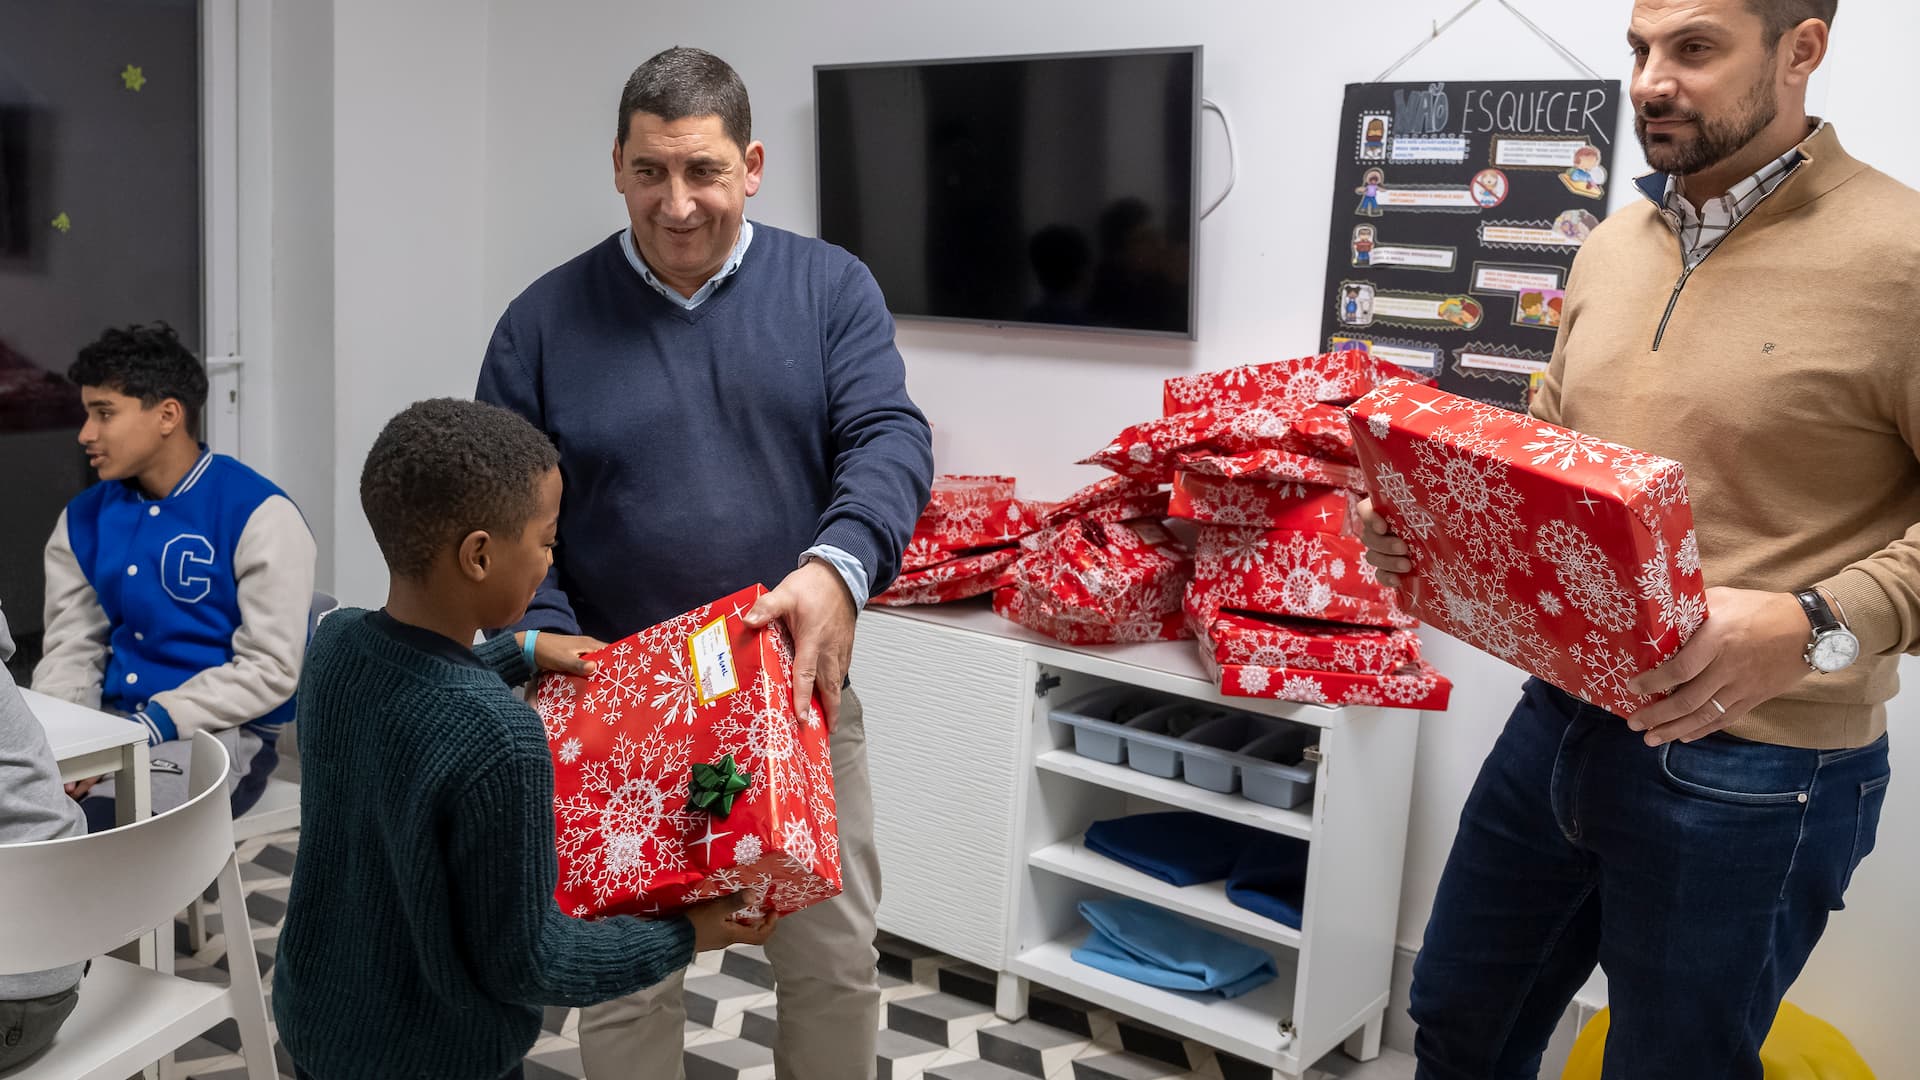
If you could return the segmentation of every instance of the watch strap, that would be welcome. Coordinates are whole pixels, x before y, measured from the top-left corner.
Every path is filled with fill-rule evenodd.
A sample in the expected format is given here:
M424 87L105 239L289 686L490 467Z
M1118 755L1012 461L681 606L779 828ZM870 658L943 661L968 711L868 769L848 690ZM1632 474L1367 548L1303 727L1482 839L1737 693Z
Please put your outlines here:
M1796 598L1810 622L1813 634L1817 636L1824 633L1842 628L1824 597L1815 589L1806 589L1795 594Z

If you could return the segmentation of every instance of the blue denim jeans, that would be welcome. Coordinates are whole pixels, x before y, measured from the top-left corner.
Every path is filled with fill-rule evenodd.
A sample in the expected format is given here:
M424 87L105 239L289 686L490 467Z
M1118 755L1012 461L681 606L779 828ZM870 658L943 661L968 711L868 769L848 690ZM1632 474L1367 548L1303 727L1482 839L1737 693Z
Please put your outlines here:
M1598 962L1608 975L1611 1019L1603 1076L1609 1080L1762 1080L1758 1053L1786 990L1799 973L1863 857L1872 849L1889 773L1886 738L1853 750L1819 751L1756 743L1721 734L1650 749L1620 718L1531 679L1468 797L1416 964L1411 996L1419 1080L1501 1080L1536 1077L1544 1049L1562 1013Z

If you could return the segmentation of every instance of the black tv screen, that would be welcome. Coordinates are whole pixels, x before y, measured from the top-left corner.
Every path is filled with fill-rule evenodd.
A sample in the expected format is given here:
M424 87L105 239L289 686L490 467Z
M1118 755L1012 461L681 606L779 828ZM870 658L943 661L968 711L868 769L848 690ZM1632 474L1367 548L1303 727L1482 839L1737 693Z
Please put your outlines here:
M1196 48L816 67L815 71L820 236L855 253L871 268L896 317L1080 327L1192 337L1201 50Z

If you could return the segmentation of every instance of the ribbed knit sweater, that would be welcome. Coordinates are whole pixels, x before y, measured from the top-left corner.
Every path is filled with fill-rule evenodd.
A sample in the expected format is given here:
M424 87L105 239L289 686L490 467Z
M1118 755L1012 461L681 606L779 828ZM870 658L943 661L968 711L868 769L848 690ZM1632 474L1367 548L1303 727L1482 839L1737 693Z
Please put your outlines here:
M1824 749L1865 746L1887 730L1886 703L1897 691L1897 655L1920 650L1920 370L1913 357L1920 321L1912 283L1920 277L1920 194L1849 156L1829 123L1799 145L1805 160L1746 215L1692 271L1685 269L1676 235L1653 206L1641 200L1609 217L1583 246L1572 268L1554 357L1532 411L1539 418L1682 462L1691 498L1705 583L1781 593L1822 585L1837 599L1861 644L1861 660L1838 674L1813 674L1726 728L1731 735L1774 744Z
M517 1064L537 1039L544 1005L584 1006L636 992L691 962L694 932L685 918L649 922L625 916L583 922L557 908L552 771L541 720L508 686L531 675L510 635L471 650L378 613L347 608L325 619L312 642L299 692L297 733L302 767L302 836L274 973L273 1003L281 1039L300 1067L320 1080L493 1080Z

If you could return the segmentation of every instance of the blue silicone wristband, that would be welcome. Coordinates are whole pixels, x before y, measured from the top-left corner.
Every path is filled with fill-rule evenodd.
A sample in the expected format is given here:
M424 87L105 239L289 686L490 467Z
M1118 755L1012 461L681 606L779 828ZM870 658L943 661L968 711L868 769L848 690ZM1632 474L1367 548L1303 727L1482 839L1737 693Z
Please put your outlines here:
M523 645L523 658L530 669L536 669L535 653L536 641L541 631L537 629L527 630Z

